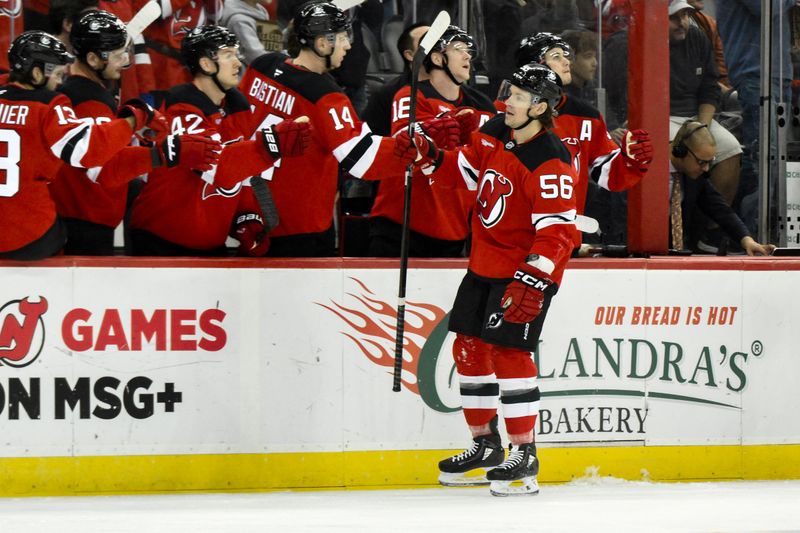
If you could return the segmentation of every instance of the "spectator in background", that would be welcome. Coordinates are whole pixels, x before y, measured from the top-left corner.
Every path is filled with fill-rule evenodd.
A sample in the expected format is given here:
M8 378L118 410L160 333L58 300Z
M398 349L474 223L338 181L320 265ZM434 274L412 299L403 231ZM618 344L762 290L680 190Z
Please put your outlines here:
M598 64L597 57L597 34L591 31L573 30L563 31L562 37L572 50L570 70L572 75L570 84L565 87L566 93L573 97L579 98L596 106L596 83L595 78Z
M234 33L241 43L240 48L245 65L249 65L255 58L267 52L278 52L283 50L283 37L277 23L270 19L270 15L265 6L265 0L226 0L224 4L220 24L226 27Z
M721 96L712 44L701 30L690 25L690 13L695 10L684 0L671 0L669 7L670 70L670 137L674 138L677 131L686 120L691 118L708 126L717 143L717 155L709 173L716 189L723 195L729 205L733 204L739 179L741 146L735 136L713 119ZM717 246L714 237L705 243L712 247Z
M719 77L719 82L723 90L727 91L731 89L726 66L722 41L719 34L716 20L702 11L705 7L704 0L686 0L694 9L690 14L690 23L701 29L712 43L717 70Z
M717 148L714 138L707 124L694 121L687 121L678 130L671 144L670 159L670 234L671 248L679 250L687 249L697 251L699 240L703 229L696 217L697 209L719 225L727 236L739 244L748 255L770 255L774 249L773 245L762 245L752 238L745 225L710 181L708 172L714 161Z
M739 213L752 233L757 233L759 180L758 171L760 99L761 95L760 76L764 67L761 63L761 2L757 0L728 0L717 3L717 17L719 32L722 38L730 82L738 92L738 99L742 107L742 139L745 149L742 167L742 174L736 197L736 204ZM788 25L792 7L800 4L797 0L773 0L772 69L773 67L772 92L776 101L780 99L787 103L791 102L792 67L790 53L790 33ZM783 40L778 39L778 35L782 35ZM771 152L777 148L773 144Z

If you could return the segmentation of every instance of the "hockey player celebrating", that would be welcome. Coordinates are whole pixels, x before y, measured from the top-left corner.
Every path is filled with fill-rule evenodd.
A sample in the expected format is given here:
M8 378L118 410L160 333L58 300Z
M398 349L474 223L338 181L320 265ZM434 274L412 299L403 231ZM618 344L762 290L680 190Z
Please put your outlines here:
M157 169L149 175L148 180L134 204L131 219L131 237L134 255L226 256L225 240L229 234L239 240L239 254L247 256L260 256L267 252L270 240L266 237L265 216L254 195L248 177L257 175L284 157L302 156L309 144L309 123L296 121L277 122L256 132L255 140L241 141L245 131L249 138L250 110L245 97L236 89L241 63L238 57L238 40L232 32L220 26L206 26L192 30L183 40L181 51L185 63L194 75L193 82L173 87L166 95L162 109L174 133L187 133L211 136L225 143L216 166L201 174L181 168Z
M507 112L492 119L473 135L472 143L454 152L442 152L417 135L423 170L438 186L466 188L476 192L472 225L472 245L467 272L459 288L449 320L449 330L456 333L454 351L464 414L473 438L472 446L463 452L439 462L441 484L448 485L481 483L468 476L472 470L493 468L486 474L492 495L535 494L539 491L536 477L539 467L533 435L541 395L536 381L537 371L531 352L536 348L549 305L557 290L577 234L575 194L576 175L569 152L556 135L549 130L555 105L561 100L561 89L556 74L546 67L534 64L521 67L501 87L500 95ZM496 419L498 394L511 447L505 461Z
M271 176L271 190L281 222L272 234L270 256L332 256L335 248L332 212L337 191L339 168L357 178L372 179L401 175L417 153L409 143L399 146L396 139L373 135L366 124L360 121L350 101L328 73L339 67L351 45L351 22L339 8L328 2L304 5L293 21L292 45L299 47L299 54L293 59L279 53L263 54L250 65L240 85L254 109L257 124L264 126L302 115L308 116L313 124L312 145L305 157L275 168Z
M622 191L636 185L647 171L652 160L653 150L648 131L639 129L626 132L622 149L614 143L609 134L604 120L599 111L581 100L563 94L555 109L557 114L553 131L567 145L577 166L579 178L576 188L576 202L579 215L584 212L589 178L601 187L611 191ZM558 75L563 86L571 83L570 60L571 51L568 44L557 36L550 33L542 32L522 40L516 54L518 66L533 63L546 65Z
M460 134L454 145L468 144L472 132L497 113L494 106L486 96L464 84L470 79L472 58L478 53L471 35L456 26L449 26L424 60L424 66L429 78L420 82L417 97L416 117L426 132L437 126L424 124L440 116L449 117L459 123ZM474 197L467 191L435 187L425 180L419 180L412 189L409 250L410 255L418 257L456 257L464 255L465 242L469 232L469 219ZM381 180L370 216L370 256L399 257L404 209L404 180L399 177ZM409 120L410 85L406 85L395 94L393 105L392 130L394 134L406 128ZM451 148L456 146L442 146L438 139L433 139L440 148Z
M41 259L58 253L64 245L66 232L63 224L57 216L48 185L53 179L59 166L65 164L85 168L100 166L130 142L134 132L146 126L147 116L138 112L124 119L113 119L99 126L78 119L67 98L53 90L62 80L66 67L75 59L57 39L41 31L28 31L16 38L8 53L11 70L8 84L0 88L0 165L3 177L0 187L0 258L27 260Z
M138 146L124 148L101 168L81 169L64 165L50 188L56 206L67 227L68 235L65 253L79 255L114 255L114 230L121 222L125 213L129 181L159 166L185 166L190 169L209 170L220 148L219 142L202 136L184 136L165 139L168 127L164 118L141 101L132 101L118 111L154 113L157 117L151 124L153 131L157 129L156 144L162 148L160 157L154 157L150 148ZM83 14L73 23L69 38L78 58L71 68L70 75L59 90L69 98L78 117L100 123L110 121L117 113L117 96L107 86L113 87L130 60L127 44L128 36L125 26L114 14L100 10L91 10Z

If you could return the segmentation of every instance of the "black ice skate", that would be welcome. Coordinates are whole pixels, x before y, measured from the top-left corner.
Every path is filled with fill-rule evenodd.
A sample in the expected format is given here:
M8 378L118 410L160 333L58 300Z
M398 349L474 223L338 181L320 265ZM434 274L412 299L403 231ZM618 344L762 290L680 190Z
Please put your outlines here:
M536 477L539 470L539 464L534 443L530 443L517 446L509 445L509 454L502 464L488 472L486 476L490 483L490 491L493 496L523 495L538 495L539 489Z
M447 486L466 486L487 485L486 470L501 464L505 456L500 436L497 432L497 416L490 423L493 434L475 437L471 446L463 452L439 462L440 473L439 478L440 484Z

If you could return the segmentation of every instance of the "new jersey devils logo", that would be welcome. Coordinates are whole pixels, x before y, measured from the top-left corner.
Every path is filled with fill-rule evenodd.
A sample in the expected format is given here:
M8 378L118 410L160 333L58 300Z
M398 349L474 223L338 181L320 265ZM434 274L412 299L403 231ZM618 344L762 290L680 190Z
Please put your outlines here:
M202 201L215 196L221 196L227 198L232 198L239 194L243 184L240 182L228 189L217 187L205 182L202 194Z
M12 367L23 367L29 365L38 358L44 345L45 335L45 329L42 315L48 310L48 303L44 297L40 297L39 302L31 302L27 297L21 300L15 300L8 302L0 308L0 363Z
M477 208L478 216L484 226L488 228L499 222L503 215L506 207L506 197L512 194L513 190L511 182L504 176L489 168L484 174L482 178L478 193Z
M0 15L4 15L13 18L20 14L22 9L22 0L0 0Z

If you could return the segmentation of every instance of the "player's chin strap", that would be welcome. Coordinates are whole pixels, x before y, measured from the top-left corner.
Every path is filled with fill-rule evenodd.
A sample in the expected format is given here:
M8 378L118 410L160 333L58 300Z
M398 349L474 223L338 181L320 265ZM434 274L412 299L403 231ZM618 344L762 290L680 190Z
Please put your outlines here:
M536 120L540 117L533 117L530 115L530 111L531 107L528 108L527 114L528 120L524 123L517 127L511 129L515 130L519 130L523 129L529 125L534 120Z
M432 64L433 68L443 70L454 84L459 86L463 83L457 80L449 68L449 63L448 58L444 51L442 51L441 54L443 58L443 62L442 66L437 66L439 65Z
M327 55L321 54L317 49L316 44L312 44L311 50L319 57L325 59L325 65L326 71L330 71L332 68L332 63L331 58L335 52L336 48L336 41L334 36L333 47L331 53Z
M204 70L201 66L200 69L201 73L211 78L215 84L223 93L227 93L229 88L226 89L221 83L217 77L220 70L219 65L216 60L212 60L216 67L216 71L212 73Z

